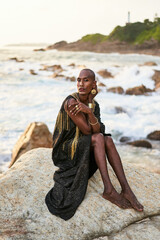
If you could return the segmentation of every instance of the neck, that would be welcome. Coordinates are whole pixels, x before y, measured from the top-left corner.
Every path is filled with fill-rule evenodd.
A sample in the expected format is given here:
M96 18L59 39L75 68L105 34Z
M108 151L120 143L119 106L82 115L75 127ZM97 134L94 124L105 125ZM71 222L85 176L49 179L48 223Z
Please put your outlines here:
M80 101L86 104L88 104L88 94L83 95L78 93L78 94Z

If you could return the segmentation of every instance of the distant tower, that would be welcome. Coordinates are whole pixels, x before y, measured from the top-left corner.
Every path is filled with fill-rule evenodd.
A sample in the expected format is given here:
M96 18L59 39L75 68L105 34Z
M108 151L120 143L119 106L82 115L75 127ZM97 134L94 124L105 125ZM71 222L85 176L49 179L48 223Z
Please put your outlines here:
M130 10L128 13L128 24L130 24Z

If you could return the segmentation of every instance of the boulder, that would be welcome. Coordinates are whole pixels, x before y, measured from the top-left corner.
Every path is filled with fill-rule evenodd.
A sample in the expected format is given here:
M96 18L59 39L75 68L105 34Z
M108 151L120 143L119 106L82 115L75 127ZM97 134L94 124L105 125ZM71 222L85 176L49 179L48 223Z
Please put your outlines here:
M62 69L61 65L55 65L47 66L49 65L44 65L42 69L39 70L46 71L51 71L55 72L53 71L62 72L63 71L63 67Z
M126 136L122 136L119 141L122 142L127 142L131 140L131 138Z
M28 70L30 71L30 74L35 75L37 75L37 73L34 73L36 72L32 69Z
M9 58L9 60L13 60L17 62L24 62L24 60L21 60L16 57L12 57L14 58Z
M127 113L127 111L123 108L121 106L117 106L116 105L115 110L117 114L120 113Z
M34 123L30 123L22 134L19 138L14 147L12 151L12 156L11 161L9 167L11 167L14 163L21 155L30 150L35 148L42 147L51 148L52 146L52 134L50 133L48 128L47 125L41 122L32 122Z
M74 82L76 81L76 79L73 75L72 77L66 77L66 81L67 80Z
M59 74L55 72L49 77L54 78L61 78L64 77L62 78L66 77L62 74Z
M127 89L125 93L125 94L132 95L146 95L146 93L151 92L152 92L154 91L150 89L145 87L146 86L143 85L139 86Z
M128 142L127 144L137 147L151 148L152 148L152 147L151 143L145 140L135 140L137 141Z
M39 48L41 49L35 49L32 51L45 51L45 49L43 48Z
M104 69L105 70L101 70L97 72L98 74L104 78L113 78L112 74L106 70Z
M50 45L45 49L47 50L58 49L67 45L67 42L65 41L60 41L52 45Z
M147 138L153 140L160 140L160 130L156 130L158 131L154 131L147 135Z
M138 234L138 229L143 229L140 221L144 221L150 219L148 230L151 236L158 236L159 224L156 225L156 220L160 215L160 206L158 200L160 197L160 180L159 175L148 172L141 168L124 163L124 169L128 180L134 192L139 200L144 206L144 212L138 212L133 209L121 209L110 202L102 198L103 186L99 171L97 171L89 181L85 198L78 208L74 216L67 221L53 215L49 212L45 203L45 197L47 193L54 185L53 178L54 171L57 169L53 164L51 157L52 149L42 148L38 148L30 151L22 155L10 169L4 173L0 175L0 232L3 240L21 240L25 239L44 240L82 240L93 239L104 236L111 240L114 234L122 236L132 227L131 231L134 235ZM109 166L109 173L113 184L119 193L121 191L116 177L111 168ZM117 238L129 240L131 236L127 234L126 238ZM155 221L154 228L151 222L155 217Z
M159 87L160 89L160 71L156 70L154 70L154 75L152 76L152 80L154 80L155 84L155 89L156 91Z
M122 87L118 86L117 87L113 87L106 90L109 92L111 92L119 94L123 94L124 93L124 89Z
M142 65L145 66L156 66L158 65L154 62L150 61L148 62L146 62Z
M75 63L72 63L67 66L75 67L76 66Z
M98 87L106 87L106 85L104 83L100 82L98 82Z

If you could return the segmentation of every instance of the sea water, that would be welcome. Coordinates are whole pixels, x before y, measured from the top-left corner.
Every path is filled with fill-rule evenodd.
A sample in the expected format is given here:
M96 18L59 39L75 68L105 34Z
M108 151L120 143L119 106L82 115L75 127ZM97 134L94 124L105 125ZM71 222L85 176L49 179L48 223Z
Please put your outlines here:
M132 87L139 86L142 84L151 89L155 87L152 77L155 70L160 70L160 58L155 56L132 54L122 54L114 53L108 54L85 52L66 52L51 50L41 52L33 51L34 47L1 47L0 50L0 170L7 170L11 157L12 150L17 140L31 122L39 121L46 123L52 133L58 111L64 98L71 93L76 91L76 82L66 81L65 77L63 78L52 78L53 71L42 71L44 65L49 65L60 64L64 70L61 74L65 76L73 76L77 77L80 70L85 66L94 70L96 73L97 80L104 83L107 87L100 87L100 91L96 98L100 105L101 109L101 118L106 127L106 131L111 133L121 155L124 161L128 161L142 165L142 159L149 165L152 160L152 166L160 165L160 148L159 143L155 143L153 149L139 149L129 146L121 146L119 142L120 136L127 136L133 139L144 139L151 132L155 130L160 130L160 92L155 92L151 93L147 96L123 95L107 92L106 88L117 86L121 86L125 90ZM107 69L113 76L113 78L103 79L97 72L102 69ZM158 66L143 66L144 62L154 61ZM24 60L24 62L18 62L9 59L15 57ZM116 112L116 107L120 107L124 110L119 113ZM32 68L37 75L29 74ZM76 67L68 65L75 62Z

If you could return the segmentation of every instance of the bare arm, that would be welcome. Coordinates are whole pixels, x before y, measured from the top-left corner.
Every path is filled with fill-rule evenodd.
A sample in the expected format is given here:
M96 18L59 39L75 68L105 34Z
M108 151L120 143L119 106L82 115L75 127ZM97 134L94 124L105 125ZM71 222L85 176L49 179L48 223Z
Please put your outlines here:
M100 132L100 125L97 121L97 119L90 108L84 104L79 101L77 101L74 99L69 99L67 104L67 101L64 106L65 110L73 121L78 127L83 134L88 135L88 134ZM93 124L97 122L97 124L93 125L89 124L90 123L88 122L94 123ZM78 106L78 110L77 111L76 105ZM67 106L68 104L68 108L67 110ZM89 120L89 122L87 121Z

